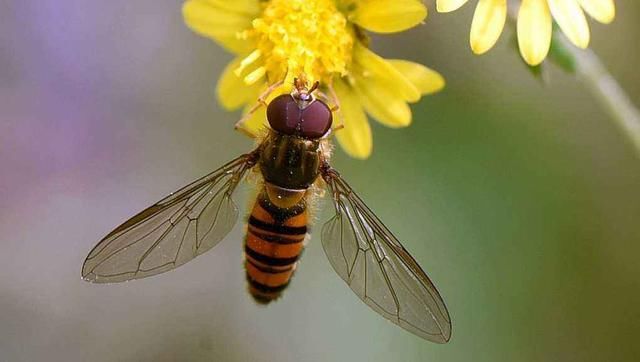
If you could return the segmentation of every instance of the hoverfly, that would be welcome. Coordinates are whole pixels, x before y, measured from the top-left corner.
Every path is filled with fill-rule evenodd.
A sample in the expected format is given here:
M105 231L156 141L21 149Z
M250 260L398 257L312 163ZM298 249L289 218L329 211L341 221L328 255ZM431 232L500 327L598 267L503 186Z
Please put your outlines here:
M332 108L313 94L318 85L317 81L309 90L304 82L296 80L293 92L277 96L267 106L268 133L254 150L231 161L216 170L173 193L129 219L106 236L91 250L83 265L82 276L87 281L99 283L120 282L143 278L172 270L214 247L230 232L238 217L238 209L232 199L233 192L248 171L257 166L263 180L255 203L249 217L244 247L246 274L249 292L257 302L266 304L278 298L290 282L308 235L308 206L315 188L324 187L333 200L335 214L321 229L321 242L331 265L357 296L380 315L410 332L430 341L446 344L451 334L451 320L442 298L431 281L410 254L329 163L328 138L332 125Z

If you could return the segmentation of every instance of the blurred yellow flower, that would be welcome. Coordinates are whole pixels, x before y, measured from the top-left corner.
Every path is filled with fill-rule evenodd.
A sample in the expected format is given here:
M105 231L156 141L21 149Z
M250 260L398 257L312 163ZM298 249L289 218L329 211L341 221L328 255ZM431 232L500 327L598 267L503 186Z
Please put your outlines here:
M613 0L521 0L517 18L517 31L520 53L527 63L531 65L538 65L545 59L549 51L552 34L552 18L556 21L560 28L572 43L581 48L586 48L590 40L590 33L584 11L601 23L610 23L615 18L615 6ZM507 14L507 0L479 0L473 18L470 35L470 44L474 53L481 54L491 49L498 39L504 26ZM469 0L437 0L437 11L442 12L455 11Z
M420 64L404 60L383 59L368 48L368 39L362 30L380 33L400 32L419 24L428 14L420 0L232 0L188 0L183 7L183 14L186 24L194 31L212 39L238 56L227 67L219 79L217 92L220 103L229 110L244 107L245 113L254 105L259 94L272 85L284 80L283 87L271 93L271 98L291 88L293 78L303 76L309 81L320 81L330 97L334 96L339 103L341 117L345 128L335 133L339 143L350 156L358 158L367 158L372 152L372 136L366 113L388 127L404 127L410 124L412 116L408 103L418 102L423 95L435 93L444 87L444 80L440 74ZM244 131L255 135L267 124L263 106L241 125Z

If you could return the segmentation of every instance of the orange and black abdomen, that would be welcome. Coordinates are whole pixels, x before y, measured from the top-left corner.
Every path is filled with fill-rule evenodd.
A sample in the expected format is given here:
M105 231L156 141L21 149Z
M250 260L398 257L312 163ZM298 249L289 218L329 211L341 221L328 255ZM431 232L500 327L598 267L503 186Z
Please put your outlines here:
M248 285L250 293L257 302L266 304L278 298L287 286L295 270L297 262L303 250L307 229L308 216L304 199L293 206L288 208L280 208L270 202L267 193L263 190L257 199L248 221L248 228L245 243L245 263Z

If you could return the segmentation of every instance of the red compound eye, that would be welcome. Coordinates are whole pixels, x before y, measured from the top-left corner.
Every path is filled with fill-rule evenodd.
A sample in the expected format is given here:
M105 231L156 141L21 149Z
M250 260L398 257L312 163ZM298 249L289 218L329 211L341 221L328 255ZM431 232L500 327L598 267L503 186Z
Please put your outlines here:
M311 139L316 139L326 135L332 124L332 114L330 109L324 102L317 100L307 104L305 101L299 100L288 94L277 96L268 106L267 111L267 118L271 128L278 132L289 135L295 135ZM300 108L305 105L306 107Z
M319 100L315 100L305 108L302 111L302 117L300 127L302 136L308 138L319 138L325 135L329 130L332 124L332 113L329 107L323 102Z
M291 135L294 134L299 123L300 119L301 111L295 99L290 94L284 94L274 98L267 108L267 118L271 128L278 132Z

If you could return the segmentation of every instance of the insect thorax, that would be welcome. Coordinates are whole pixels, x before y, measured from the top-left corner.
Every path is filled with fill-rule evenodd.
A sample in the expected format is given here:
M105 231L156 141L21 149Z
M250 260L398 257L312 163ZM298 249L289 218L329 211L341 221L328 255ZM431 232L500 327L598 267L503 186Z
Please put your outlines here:
M319 174L320 154L320 141L306 139L295 136L281 134L272 130L265 140L262 146L260 160L260 168L266 182L285 189L300 190L306 189L315 181Z

